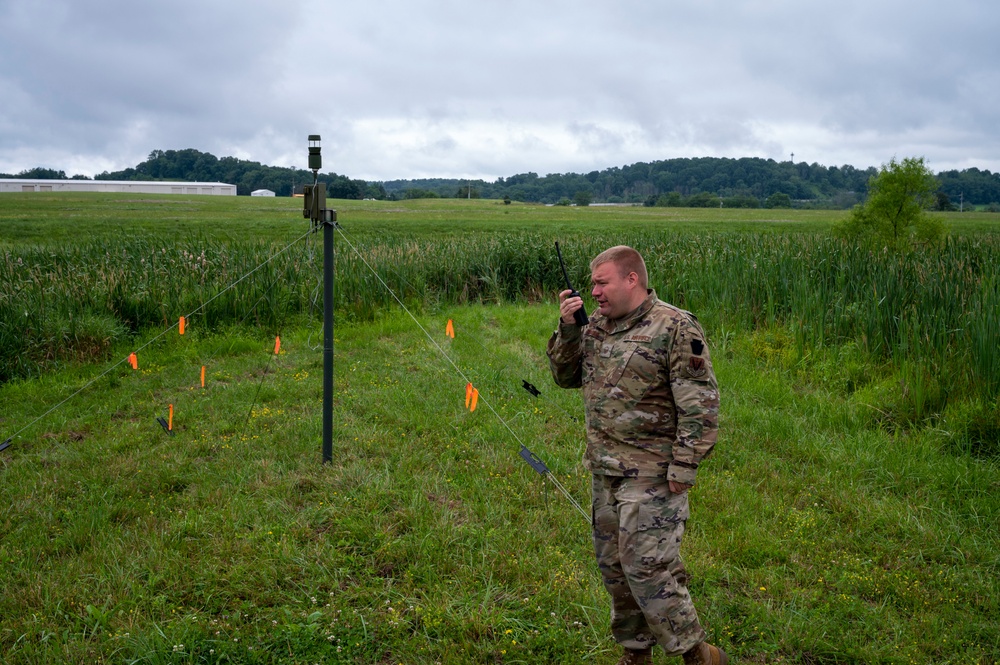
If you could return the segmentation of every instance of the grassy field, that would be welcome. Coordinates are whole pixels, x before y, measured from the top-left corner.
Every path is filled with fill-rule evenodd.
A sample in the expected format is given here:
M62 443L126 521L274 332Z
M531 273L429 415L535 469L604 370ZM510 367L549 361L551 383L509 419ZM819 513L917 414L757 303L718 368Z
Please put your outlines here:
M507 205L495 200L424 199L396 202L331 200L328 205L337 209L342 224L357 234L384 237L399 233L416 238L503 232L544 232L548 234L592 234L595 228L610 232L642 228L665 232L710 231L796 232L823 231L847 213L833 210L660 208L603 206L567 207L517 203ZM301 199L252 197L187 197L172 195L65 194L13 193L0 198L0 247L31 243L47 245L87 238L155 237L166 242L192 239L289 241L308 228L301 214ZM941 216L951 230L963 234L990 233L1000 228L1000 213L934 213Z
M0 198L0 244L19 245L27 242L48 245L85 238L123 238L138 235L169 241L196 238L227 240L290 240L309 228L301 213L301 199L252 197L186 197L171 195L145 195L141 197L111 194L14 194ZM514 203L508 206L492 200L424 199L398 202L330 200L344 226L361 235L390 236L400 232L415 238L457 234L534 231L558 233L592 232L595 225L612 230L626 230L638 224L664 230L757 230L763 228L775 230L822 229L841 213L830 211L755 210L716 210L673 208L628 208L596 206L583 208Z
M997 216L967 213L966 231L955 231L943 248L905 254L851 246L825 233L837 215L831 212L698 210L654 208L507 206L494 201L431 200L400 203L342 201L343 236L339 238L336 309L341 320L368 320L396 302L368 272L365 260L381 269L404 300L417 307L475 302L488 303L547 300L563 284L552 243L560 239L576 284L586 284L588 259L611 244L630 244L646 254L659 296L702 314L708 323L732 330L789 325L800 358L827 345L852 344L879 362L890 358L906 374L907 389L901 399L890 398L889 419L917 422L943 412L960 398L980 400L970 412L977 430L1000 428L1000 418L991 407L1000 389L1000 234L992 232ZM0 381L35 375L64 361L107 358L112 345L150 326L165 328L185 315L209 330L249 318L257 325L273 329L289 316L316 315L318 295L317 236L312 236L290 200L212 197L134 201L128 197L34 197L15 194L0 224L7 247L0 256ZM49 229L42 242L22 231L36 218ZM65 229L56 222L68 209L78 211L79 221ZM225 288L248 274L252 277L238 289ZM70 229L75 239L48 240Z
M320 465L320 358L309 328L286 332L278 359L268 359L274 341L248 334L173 336L142 357L139 371L116 371L4 455L0 552L4 593L0 647L7 663L85 662L611 663L618 657L608 635L606 598L593 565L586 521L517 456L518 443L484 405L471 414L464 407L464 384L405 315L391 314L374 322L341 326L338 332L335 461ZM717 367L724 394L721 443L693 493L694 515L684 550L698 604L712 636L743 662L860 663L995 663L1000 649L996 463L952 453L941 430L891 434L872 425L871 405L774 363L775 336L762 333L716 345ZM541 350L553 320L546 306L468 306L420 319L512 428L585 506L579 394L550 387ZM94 372L86 368L4 387L5 423L25 419ZM173 403L176 436L168 437L153 420ZM544 399L534 399L519 387L523 378L542 388ZM449 343L442 332L447 318L456 320L457 338ZM200 364L210 367L205 390L197 383ZM827 372L841 365L831 355Z
M104 372L94 385L21 434L0 457L0 583L0 661L16 663L81 662L614 663L618 653L608 635L608 604L595 569L585 519L516 455L521 441L539 455L580 503L587 505L580 395L552 388L542 350L554 323L550 291L558 287L550 241L560 239L579 277L594 250L618 238L645 244L660 294L693 307L706 323L723 394L721 442L695 488L685 554L699 611L711 635L742 663L1000 663L1000 531L994 399L967 387L976 368L960 367L951 383L920 354L868 347L851 331L867 320L852 293L897 288L905 302L938 302L961 294L934 291L933 283L961 278L956 262L967 261L964 288L984 299L995 262L994 216L978 215L943 254L900 265L867 257L830 245L824 234L833 213L504 206L489 201L337 202L348 237L406 298L427 330L476 384L484 401L473 414L464 408L465 382L405 314L387 300L339 238L335 463L320 465L320 333L314 312L316 248L301 248L210 316L194 319L184 338L171 331L144 348L137 371L113 363L153 338L183 311L306 230L290 201L161 199L144 203L111 196L46 198L0 198L0 236L10 281L47 264L80 288L70 300L91 297L121 270L121 302L145 303L131 289L145 273L153 313L102 320L123 328L77 358L56 354L32 376L0 384L0 435L5 437ZM204 249L211 262L228 255L226 271L193 270L169 282ZM972 358L973 351L944 336L942 359ZM173 403L175 436L167 436L155 421ZM538 400L520 388L524 379L544 391ZM52 287L51 268L29 274ZM443 335L449 317L457 324L454 342ZM157 269L133 260L161 254ZM273 358L274 334L281 334L283 352ZM823 272L821 260L851 269ZM61 227L76 212L75 233ZM51 308L53 288L37 300ZM941 404L940 385L953 391Z

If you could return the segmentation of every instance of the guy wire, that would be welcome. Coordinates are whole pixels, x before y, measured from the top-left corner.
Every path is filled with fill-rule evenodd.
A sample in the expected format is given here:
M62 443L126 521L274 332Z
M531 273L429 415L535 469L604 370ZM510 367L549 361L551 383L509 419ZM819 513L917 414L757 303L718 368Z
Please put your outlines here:
M88 381L84 385L4 440L11 442L25 431L59 408L124 363L129 362L127 357L113 364L98 376ZM269 257L263 262L227 286L211 298L200 305L184 318L189 318L203 309L213 301L236 286L286 251L312 232L308 231L288 244L283 248ZM180 324L175 322L132 352L140 353Z
M564 407L545 393L540 393L537 397L554 406L565 414L569 418L575 422L579 422L579 418L571 413ZM418 293L419 289L409 281L397 270L392 265L387 263L385 267L395 275L400 281L411 289L414 293ZM503 371L509 375L524 374L513 369L511 365L505 363L502 367ZM469 335L469 337L488 353L492 353L476 335ZM341 229L342 234L346 234L345 230Z
M471 383L468 377L429 333L420 322L350 241L338 226L337 230L341 231L341 236L358 257L372 273L378 281L408 315L432 344L462 378L467 383ZM573 506L584 518L590 524L591 516L584 510L572 495L558 480L550 470L546 475ZM511 435L522 447L526 447L520 438L501 415L493 407L486 398L480 395L480 400L494 415Z
M240 433L245 429L251 417L272 362L276 358L277 354L275 353L268 356L268 360L263 370L261 378L247 414L246 418L241 426ZM277 337L281 335L288 316L288 304L286 301L280 321L275 332ZM281 276L278 274L254 305L251 311L265 298ZM298 285L301 279L302 270L295 270L295 281L293 284L293 290L298 288ZM308 253L308 238L306 242Z

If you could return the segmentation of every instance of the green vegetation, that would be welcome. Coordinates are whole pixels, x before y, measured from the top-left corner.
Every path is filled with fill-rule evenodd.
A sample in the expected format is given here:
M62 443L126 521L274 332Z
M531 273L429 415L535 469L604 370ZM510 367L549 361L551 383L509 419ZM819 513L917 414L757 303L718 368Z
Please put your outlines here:
M116 172L104 172L96 176L95 180L147 180L208 181L223 182L237 185L237 194L246 195L257 189L270 189L280 196L290 197L295 190L301 192L302 185L313 183L313 174L310 170L269 166L256 162L230 157L218 158L211 154L192 149L178 150L153 150L147 159L136 166ZM367 197L385 198L385 192L376 183L370 186L365 181L352 179L332 172L319 175L319 180L326 184L328 195L339 198L360 199ZM41 168L35 168L16 174L0 174L0 178L66 179L65 171ZM75 174L72 179L90 179Z
M718 207L720 197L725 206L734 208L783 207L847 209L860 202L866 193L868 179L878 172L874 167L861 169L848 165L827 167L816 164L785 162L755 158L679 158L638 163L583 174L573 173L540 175L530 172L499 179L492 183L481 181L474 183L484 198L501 198L506 195L515 200L554 204L564 199L572 200L579 191L591 193L593 202L644 204L648 205ZM962 197L968 209L973 205L986 206L994 202L1000 209L1000 174L973 169L940 173L937 179L942 195L956 202ZM380 184L390 198L409 198L413 192L449 197L464 181L450 179L389 180Z
M395 302L369 274L348 243L382 271L404 300L413 304L534 301L559 289L562 279L551 247L557 238L565 245L576 283L586 283L588 259L610 244L631 244L648 257L654 286L664 298L698 312L725 311L725 324L750 329L780 325L792 329L800 357L828 345L854 344L866 357L918 365L906 402L889 409L891 420L915 421L944 412L950 402L969 395L992 403L1000 386L1000 357L993 344L1000 334L998 275L1000 236L987 233L954 236L938 250L901 255L839 241L827 233L777 232L783 229L824 228L820 218L793 211L775 211L704 212L702 219L714 219L711 234L692 232L665 208L618 209L505 206L497 201L465 201L361 202L341 212L347 230L340 242L337 312L350 319L366 320ZM273 224L285 234L283 241L221 240L238 230L225 227L219 239L205 237L208 225L176 216L169 227L185 229L183 239L143 221L142 232L125 233L126 221L109 219L115 200L124 204L126 216L141 207L178 216L167 196L148 204L107 197L48 198L14 195L19 203L50 211L60 202L92 203L101 212L105 236L68 245L13 243L0 260L0 378L31 375L56 360L106 355L114 341L149 326L165 327L212 298L210 305L197 312L199 324L211 329L248 317L271 330L290 315L317 314L316 240L300 242L260 270L240 289L222 290L308 229L290 205L244 199L185 203L202 207L186 214L225 213L217 223L261 228L252 211L289 216ZM55 228L56 220L34 222L28 210L12 212L13 225ZM772 232L747 233L741 229L762 227ZM79 234L79 223L67 229Z
M853 242L866 242L876 247L890 247L896 249L912 248L913 244L938 243L946 231L939 217L929 215L927 211L935 198L936 183L931 172L926 167L922 158L906 158L901 163L893 159L881 168L878 174L869 180L869 193L865 202L855 207L844 223L838 226L839 233Z
M746 208L794 206L800 208L848 209L863 199L869 178L876 174L876 169L788 162L757 158L675 158L609 168L584 174L573 173L540 175L531 172L499 178L493 182L441 178L368 182L330 173L319 175L331 197L350 199L369 198L399 200L423 198L461 198L478 197L554 204L564 199L573 200L579 192L589 195L594 202L654 205L664 197L677 197L692 205L717 207L720 197L727 207ZM312 173L303 169L269 166L232 157L219 157L193 149L177 150L155 150L136 167L98 175L98 179L147 180L220 181L237 185L238 194L245 195L256 189L266 188L288 197L294 189L312 181ZM942 211L952 210L950 201L959 201L970 209L976 206L1000 212L1000 174L974 168L942 172L937 179ZM66 178L65 172L36 167L16 175L23 178ZM679 205L672 202L659 205Z
M94 193L11 193L0 198L0 247L64 245L90 238L105 241L140 237L167 244L180 240L289 242L309 228L301 213L302 199L278 198L157 195L130 196ZM351 233L381 237L396 234L418 239L514 232L589 233L596 227L613 231L638 228L671 232L731 230L736 231L824 231L844 213L830 210L731 210L720 216L719 210L599 207L563 209L515 202L507 206L498 200L423 199L396 202L343 200L329 202L349 221ZM970 231L989 229L998 217L991 215L962 215L946 214L948 224Z
M542 350L554 323L552 295L562 284L551 242L558 238L575 281L585 284L588 258L611 243L628 242L644 252L659 296L696 311L708 332L723 394L721 439L695 490L685 554L700 612L715 639L741 662L1000 663L1000 534L997 275L1000 247L995 215L936 214L954 231L942 246L902 254L852 246L828 233L837 217L823 211L528 206L485 200L426 199L401 202L337 201L345 236L338 237L336 441L334 465L320 466L320 376L317 237L293 243L307 230L294 200L12 194L0 210L0 344L21 349L6 365L14 378L0 386L0 436L9 436L145 343L137 372L120 364L0 452L0 661L15 663L79 662L614 663L618 654L608 634L607 607L582 517L517 457L519 443L487 407L492 406L581 502L587 502L578 393L553 389ZM481 391L479 410L464 410L464 382L371 276L350 245L374 266ZM286 252L223 296L222 287L286 246ZM215 295L181 336L161 331ZM173 404L176 436L168 437L153 420ZM522 378L542 389L542 400L520 389ZM443 336L447 319L455 320L456 340ZM279 333L283 352L270 354Z
M518 444L482 403L474 414L463 409L464 384L405 315L397 311L371 322L338 326L335 463L319 465L321 358L309 329L283 331L282 354L268 361L271 339L246 333L172 335L141 358L140 371L116 371L0 457L1 583L0 659L12 663L107 661L166 663L614 663L618 656L607 630L607 600L595 569L585 521L517 456ZM995 663L1000 652L997 464L953 453L943 429L891 433L874 426L868 397L845 388L861 373L897 381L883 366L863 365L848 351L830 349L796 363L793 339L779 328L734 336L716 327L713 346L724 398L720 444L695 490L685 554L699 608L712 637L742 662ZM583 503L587 490L580 463L579 395L551 387L541 349L552 325L551 305L446 308L421 321L479 387L481 394ZM27 418L99 368L82 368L0 388L5 424ZM152 420L174 403L176 436L168 438ZM518 386L524 377L542 389L544 400L535 400ZM207 388L198 387L198 367L209 363ZM456 321L456 340L444 338L444 322Z

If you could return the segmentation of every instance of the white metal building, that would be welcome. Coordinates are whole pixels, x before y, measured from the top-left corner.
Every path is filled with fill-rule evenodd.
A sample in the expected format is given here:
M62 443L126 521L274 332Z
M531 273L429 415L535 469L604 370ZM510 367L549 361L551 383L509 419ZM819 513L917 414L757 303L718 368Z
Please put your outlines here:
M0 179L0 193L15 192L110 192L125 193L170 194L225 195L236 196L237 186L223 183L199 182L135 181L85 180L14 179Z
M259 189L251 192L251 196L264 197L275 197L275 192L271 190L267 189Z

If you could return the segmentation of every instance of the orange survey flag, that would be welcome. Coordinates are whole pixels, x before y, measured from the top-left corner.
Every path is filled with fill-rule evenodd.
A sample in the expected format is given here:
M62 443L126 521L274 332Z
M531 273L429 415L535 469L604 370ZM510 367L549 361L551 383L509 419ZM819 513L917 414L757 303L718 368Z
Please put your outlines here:
M454 340L455 335L453 323L452 319L449 319L446 326L446 335Z
M200 377L201 381L201 387L204 388L205 386L205 366L202 366L201 369Z
M475 411L478 400L478 390L469 382L466 387L466 397L465 406L471 411Z
M169 404L168 427L168 431L172 431L173 408L173 404Z
M185 332L185 318L186 317L182 316L179 319L179 334L184 336Z
M138 369L137 355L134 352L129 355L128 361L134 371Z
M277 355L279 354L280 346L280 337L276 336L275 344L274 349L274 354Z

